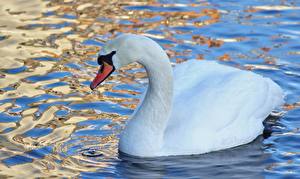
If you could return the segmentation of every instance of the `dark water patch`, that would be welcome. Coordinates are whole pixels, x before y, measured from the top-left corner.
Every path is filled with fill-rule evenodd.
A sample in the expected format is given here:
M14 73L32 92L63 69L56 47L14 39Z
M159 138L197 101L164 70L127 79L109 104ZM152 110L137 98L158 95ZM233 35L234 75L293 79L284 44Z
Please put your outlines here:
M279 148L280 148L280 150L292 152L300 152L300 146L299 142L300 136L294 135L297 134L291 131L290 130L291 134L287 133L286 133L275 139L276 144L275 146Z
M28 152L25 153L28 155L36 159L44 158L46 156L52 153L53 149L54 148L50 146L46 146L41 148L33 150L32 150Z
M300 45L296 44L298 45L294 45L290 47L291 49L296 50L300 50Z
M151 30L147 30L146 32L153 35L162 35L165 33L163 32L158 29L149 29Z
M52 152L52 147L50 147L46 146L48 147L44 147L37 149L33 150L23 153L26 155L17 155L7 158L3 160L2 159L2 164L3 163L8 166L19 165L26 163L29 163L33 162L34 159L39 159L44 158L44 157Z
M46 81L47 80L58 79L63 78L68 76L72 76L72 73L65 71L62 71L58 72L52 72L45 75L39 76L32 76L25 79L28 80L32 82Z
M75 19L78 17L76 15L70 14L65 14L61 16L60 17L68 19Z
M23 107L23 109L25 109L32 106L30 105L36 102L43 101L50 99L60 98L58 96L47 94L42 94L44 95L40 95L35 97L22 97L15 99L15 104L21 107Z
M124 19L126 20L120 20L118 23L122 25L132 25L135 23L131 21Z
M6 36L0 35L0 41L4 40L8 38L8 36Z
M8 127L10 128L7 128L2 131L1 130L1 134L9 133L10 132L14 130L16 128L12 127Z
M6 99L0 100L0 104L4 104L7 103L12 102L13 99L7 98L9 99Z
M0 89L0 91L7 91L5 92L14 90L16 89L10 86L7 87L3 88Z
M67 86L68 84L69 83L65 82L59 81L61 82L58 82L50 84L44 86L45 89L55 88L56 87L63 86Z
M154 37L151 38L153 39L157 42L162 45L165 44L172 44L176 42L171 41L173 40L163 39L152 38Z
M69 111L65 110L60 110L56 112L55 115L59 117L63 117L69 115Z
M98 128L98 131L96 127L95 129L90 129L86 130L82 129L75 131L77 132L72 133L77 136L103 136L101 137L105 136L108 136L112 134L112 131L110 130L99 130Z
M6 73L11 74L15 74L23 72L28 68L25 66L21 66L23 67L16 68L5 70L3 71Z
M165 18L162 16L158 16L160 15L150 18L144 18L140 20L147 23L149 23L158 22L163 20Z
M23 111L25 109L22 107L14 107L10 109L9 108L8 112L13 113L18 113Z
M50 128L34 128L30 130L23 134L24 136L29 137L36 138L44 136L50 134L53 130Z
M82 42L83 46L84 45L99 46L100 47L104 45L104 43L96 40L94 39L89 39Z
M89 88L91 81L84 81L80 83L83 84L81 85L88 86Z
M68 106L70 102L64 101L56 101L58 102L44 103L39 105L38 108L39 106L38 114L41 114L46 111L49 107L54 106Z
M2 164L3 163L8 166L18 165L26 163L30 163L33 162L33 159L26 156L20 155L15 155L15 156L2 160Z
M185 25L187 26L179 26L173 27L170 29L177 31L186 32L184 33L189 33L189 32L197 30L196 28L195 30L194 26L190 25ZM204 33L204 30L203 29L197 29L199 30L203 31Z
M1 123L16 122L20 120L21 118L21 116L10 115L6 113L2 112L1 114L0 112L0 123Z
M34 60L41 61L58 61L61 59L52 57L46 56L44 57L31 58Z
M258 13L262 14L267 15L280 15L281 11L282 10L262 10Z
M65 64L65 66L71 68L79 70L83 68L81 65L74 63L69 63Z
M89 66L98 67L99 65L96 60L86 60L85 63L86 64Z
M96 120L88 120L77 123L78 126L91 126L89 125L97 126L101 126L102 128L102 126L110 124L112 121L109 119L98 119Z
M296 128L296 127L299 128L300 128L300 122L299 117L300 111L300 107L296 108L292 110L291 110L284 116L288 119L285 120L291 124L289 125L291 125Z

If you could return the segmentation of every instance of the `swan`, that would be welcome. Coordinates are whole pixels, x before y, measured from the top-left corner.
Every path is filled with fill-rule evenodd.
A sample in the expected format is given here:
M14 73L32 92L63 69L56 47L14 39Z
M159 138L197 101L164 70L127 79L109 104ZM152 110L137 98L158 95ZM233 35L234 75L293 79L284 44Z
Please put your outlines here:
M201 154L233 147L249 143L262 133L264 127L262 123L267 116L271 113L273 109L283 104L283 91L277 84L270 79L251 72L219 64L217 62L209 61L190 60L176 65L173 69L165 51L153 40L143 35L127 34L122 34L104 45L99 53L98 60L100 69L89 87L93 90L109 76L114 70L135 62L140 63L146 70L149 80L149 84L138 107L134 112L120 136L119 145L119 151L133 156L144 157L152 157L178 155L186 155Z

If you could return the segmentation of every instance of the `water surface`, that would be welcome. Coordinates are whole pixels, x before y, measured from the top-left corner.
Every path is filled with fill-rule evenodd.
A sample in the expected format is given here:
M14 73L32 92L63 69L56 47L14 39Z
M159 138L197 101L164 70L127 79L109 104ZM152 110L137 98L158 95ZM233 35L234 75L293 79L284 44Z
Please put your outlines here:
M80 0L76 1L68 0L14 0L0 2L0 173L0 177L17 176L28 177L131 178L268 178L278 177L295 178L300 176L299 160L300 150L299 140L300 116L300 71L300 3L295 0L255 0L250 2L230 0L225 2L213 0L187 1L118 1ZM94 94L90 91L89 84L97 70L96 55L106 41L122 33L134 33L143 34L157 41L167 52L173 64L178 64L189 59L210 60L257 73L272 79L284 89L286 96L286 104L275 112L266 123L267 132L252 143L235 148L203 155L153 158L143 159L120 154L117 149L118 137L129 116L134 110L139 101L140 95L146 88L147 82L145 71L138 65L132 65L114 74Z

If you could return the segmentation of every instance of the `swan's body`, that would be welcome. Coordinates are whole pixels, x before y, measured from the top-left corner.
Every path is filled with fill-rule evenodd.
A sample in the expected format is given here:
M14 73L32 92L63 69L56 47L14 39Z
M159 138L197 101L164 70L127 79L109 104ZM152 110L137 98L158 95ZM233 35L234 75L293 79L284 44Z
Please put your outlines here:
M250 142L263 132L263 121L271 112L276 107L282 104L283 100L283 94L281 88L271 80L248 71L243 71L235 68L222 65L215 62L191 60L177 65L173 70L166 54L159 45L150 39L143 36L126 34L118 37L107 44L102 50L101 54L107 54L114 50L117 54L112 57L113 64L118 68L133 62L141 63L146 69L149 79L149 86L144 96L143 100L132 116L122 134L119 143L119 150L127 154L144 157L199 154L228 148L248 143Z

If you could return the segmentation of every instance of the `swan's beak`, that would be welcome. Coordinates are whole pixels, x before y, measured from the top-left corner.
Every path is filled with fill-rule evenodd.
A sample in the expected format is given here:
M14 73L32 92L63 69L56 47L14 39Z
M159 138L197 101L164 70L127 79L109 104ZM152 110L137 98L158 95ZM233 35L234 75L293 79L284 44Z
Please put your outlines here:
M100 84L115 70L114 66L108 64L104 62L103 63L100 68L96 76L92 82L91 82L90 86L91 90L93 90Z

